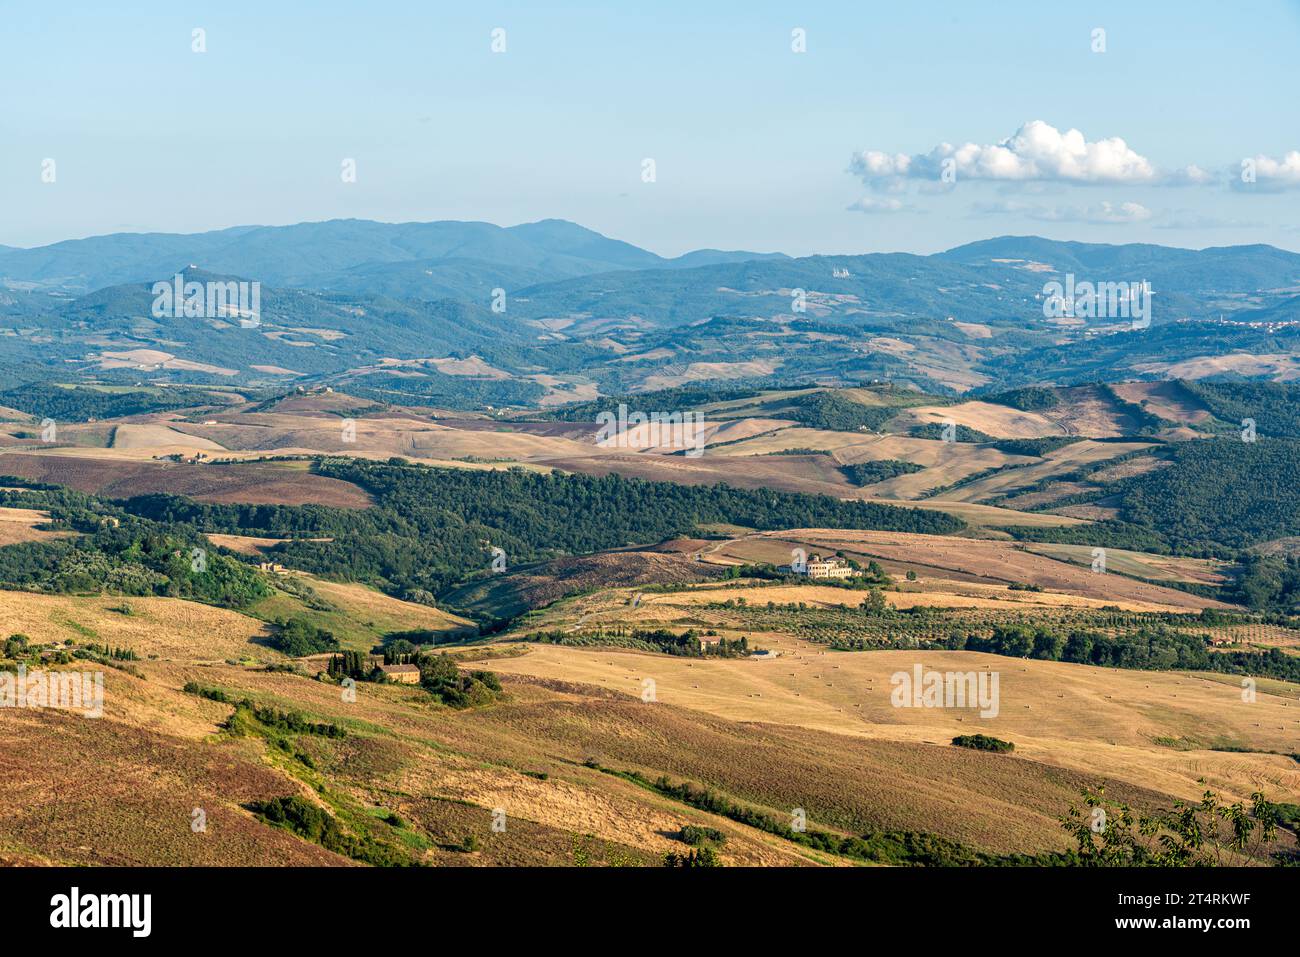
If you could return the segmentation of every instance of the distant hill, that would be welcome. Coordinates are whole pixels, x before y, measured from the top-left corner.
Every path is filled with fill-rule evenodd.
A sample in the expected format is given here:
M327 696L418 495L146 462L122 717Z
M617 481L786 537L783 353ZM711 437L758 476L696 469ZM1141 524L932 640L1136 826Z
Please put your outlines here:
M198 234L124 233L67 241L32 249L0 248L0 278L11 283L33 283L80 292L112 285L158 280L190 264L214 273L232 273L273 285L335 288L334 277L361 266L421 262L424 269L435 269L441 261L478 263L495 269L524 270L528 282L624 269L670 267L675 261L559 219L503 228L489 223L451 221L391 224L362 220L334 220L285 226L243 226ZM751 252L722 253L710 250L688 255L683 265L760 256ZM343 287L371 292L355 275ZM420 297L418 284L402 293L417 298L437 298L437 294Z
M1293 379L1300 376L1300 255L1263 245L1190 250L1146 244L1108 245L1052 241L1036 237L998 237L929 256L894 253L800 257L703 249L670 259L566 221L548 220L505 228L476 222L386 223L340 220L283 227L241 227L196 235L118 234L26 250L0 249L1 386L90 374L135 381L274 383L293 377L344 377L348 389L365 398L462 409L620 395L713 382L740 389L786 384L845 386L888 382L940 396L1034 385L1163 378ZM179 272L196 279L235 279L262 282L262 321L259 327L151 315L151 284ZM1062 317L1045 311L1046 285L1070 274L1079 282L1150 284L1153 294L1149 325L1134 324L1127 313ZM489 367L416 363L475 357Z
M1022 237L1008 236L971 243L934 255L934 259L976 266L1020 266L1035 263L1050 266L1055 274L1074 272L1079 280L1146 279L1157 294L1168 292L1251 292L1300 287L1300 255L1263 244L1193 250L1148 244L1111 245L1053 241L1031 236Z

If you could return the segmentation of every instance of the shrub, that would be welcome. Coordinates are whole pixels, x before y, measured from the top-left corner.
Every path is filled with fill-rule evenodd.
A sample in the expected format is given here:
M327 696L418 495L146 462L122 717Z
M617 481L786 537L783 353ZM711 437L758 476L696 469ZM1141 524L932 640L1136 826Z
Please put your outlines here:
M725 843L726 837L721 831L715 828L693 825L683 825L679 836L683 843L697 847L708 843L719 844Z
M292 618L281 623L269 642L274 648L291 657L301 657L338 649L338 643L333 634L312 624L303 618Z

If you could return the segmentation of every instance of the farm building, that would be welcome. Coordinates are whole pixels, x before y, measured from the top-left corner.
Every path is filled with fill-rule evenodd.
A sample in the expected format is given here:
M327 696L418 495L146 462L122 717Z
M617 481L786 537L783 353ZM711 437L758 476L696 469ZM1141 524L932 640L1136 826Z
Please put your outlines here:
M861 573L841 559L834 557L823 558L819 555L814 554L811 558L801 565L783 565L779 567L779 571L801 575L813 579L845 579L857 576Z
M395 665L382 665L381 669L389 680L400 683L418 683L420 679L420 672L418 666L411 664L399 664Z

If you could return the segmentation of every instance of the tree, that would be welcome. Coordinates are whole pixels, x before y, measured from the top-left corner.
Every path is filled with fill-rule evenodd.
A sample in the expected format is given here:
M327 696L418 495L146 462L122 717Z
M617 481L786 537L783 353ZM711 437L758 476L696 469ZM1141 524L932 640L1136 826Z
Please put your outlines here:
M1172 867L1237 865L1269 856L1269 845L1277 838L1278 806L1267 800L1261 792L1252 793L1249 809L1240 802L1225 805L1214 792L1206 789L1199 804L1176 800L1170 809L1158 809L1150 815L1135 813L1127 804L1106 799L1104 784L1082 789L1083 809L1072 805L1060 823L1077 841L1079 859L1087 866L1151 866Z
M1039 630L1035 635L1032 653L1032 658L1046 660L1059 660L1065 643L1063 638L1058 634L1049 630Z

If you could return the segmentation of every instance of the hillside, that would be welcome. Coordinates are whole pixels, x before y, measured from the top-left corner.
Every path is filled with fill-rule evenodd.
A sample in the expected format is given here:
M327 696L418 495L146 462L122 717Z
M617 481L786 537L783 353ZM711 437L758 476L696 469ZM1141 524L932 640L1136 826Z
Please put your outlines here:
M1289 557L1291 395L1286 386L1132 382L994 392L966 401L894 387L673 390L650 396L648 406L701 411L701 455L687 456L642 425L600 434L600 415L627 397L509 415L393 406L341 391L242 392L106 386L12 395L36 414L55 406L71 419L46 443L22 415L3 426L0 576L13 611L0 667L92 667L104 674L104 717L88 722L55 710L24 711L3 726L0 753L23 782L0 799L0 858L7 863L248 865L269 852L287 864L651 865L693 849L702 832L723 865L969 864L1059 860L1074 847L1058 820L1104 777L1109 794L1147 810L1198 797L1205 786L1234 801L1261 787L1274 801L1300 803L1293 751L1300 691L1300 567ZM890 705L891 678L916 666L1001 676L996 717L971 707L901 710ZM839 556L863 574L835 585L780 571L801 553ZM373 680L378 663L413 657L420 683ZM1003 755L954 746L953 739L979 730L1015 746ZM1241 409L1258 410L1258 445L1232 437ZM93 767L113 781L87 798L72 784ZM1207 492L1206 470L1232 477L1235 496ZM354 697L331 668L355 667ZM803 807L810 837L783 823ZM195 806L206 813L206 837L190 830ZM1285 830L1270 850L1289 854L1295 839ZM1256 702L1241 699L1245 680L1258 683ZM1179 501L1176 521L1156 506Z
M0 305L15 363L6 382L23 385L75 371L121 384L137 381L268 386L289 381L327 381L379 401L469 409L547 404L708 383L738 387L889 382L944 397L1034 383L1078 384L1126 379L1238 377L1287 380L1300 376L1298 255L1260 244L1195 251L1151 245L1102 246L1006 236L928 256L884 254L799 257L702 249L670 260L567 222L552 220L512 227L450 222L394 224L339 220L282 227L245 227L191 236L120 234L25 250L0 250L0 280L14 289ZM208 315L199 321L154 314L152 284L180 274L186 282L259 282L262 314L252 327ZM1045 306L1047 284L1069 277L1094 284L1151 284L1157 292L1146 326L1106 310L1080 318L1050 316ZM475 358L497 371L487 375L448 372L431 363Z

